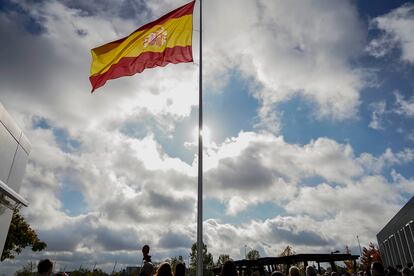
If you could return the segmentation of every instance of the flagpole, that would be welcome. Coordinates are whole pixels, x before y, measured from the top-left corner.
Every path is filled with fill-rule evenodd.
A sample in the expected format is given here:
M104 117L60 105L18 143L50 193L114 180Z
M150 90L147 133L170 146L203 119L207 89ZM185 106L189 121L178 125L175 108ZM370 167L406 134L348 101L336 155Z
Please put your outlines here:
M203 276L203 248L204 250L203 241L203 212L203 185L202 181L203 177L203 148L202 131L203 127L202 100L202 0L199 0L200 9L200 13L199 18L200 18L199 35L200 33L199 40L199 127L198 134L199 132L198 159L198 181L197 218L197 271L196 276Z

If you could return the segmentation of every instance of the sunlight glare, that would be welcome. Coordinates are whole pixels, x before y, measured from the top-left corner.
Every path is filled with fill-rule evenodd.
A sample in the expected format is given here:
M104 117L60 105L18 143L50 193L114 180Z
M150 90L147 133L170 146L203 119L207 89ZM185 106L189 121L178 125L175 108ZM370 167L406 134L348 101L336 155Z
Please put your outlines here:
M203 137L203 144L208 145L210 144L211 140L211 132L208 126L204 126L202 130L201 129L201 134ZM198 127L196 127L193 132L194 140L196 143L198 140Z

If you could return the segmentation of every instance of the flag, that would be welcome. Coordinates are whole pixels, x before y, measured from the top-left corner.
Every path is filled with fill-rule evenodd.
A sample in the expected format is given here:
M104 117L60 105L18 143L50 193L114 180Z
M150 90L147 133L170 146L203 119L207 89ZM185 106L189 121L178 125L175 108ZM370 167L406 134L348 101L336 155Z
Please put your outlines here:
M124 76L130 76L141 72L147 68L151 68L159 66L165 66L170 63L193 62L192 49L192 17L195 1L193 1L165 15L160 18L141 27L126 37L103 45L95 48L91 50L92 56L92 60L90 76L90 81L92 85L92 92L105 84L107 80L114 79Z

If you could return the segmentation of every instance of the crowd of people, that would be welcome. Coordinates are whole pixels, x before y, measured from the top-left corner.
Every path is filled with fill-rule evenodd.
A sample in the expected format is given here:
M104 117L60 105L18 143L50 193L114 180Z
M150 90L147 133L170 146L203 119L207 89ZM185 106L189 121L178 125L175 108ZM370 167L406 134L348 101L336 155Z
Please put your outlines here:
M395 268L391 267L391 266L384 269L382 263L378 262L373 262L369 270L363 271L364 270L359 271L353 275L351 273L347 272L341 274L337 272L325 272L322 276L414 276L414 268L413 264L407 264L407 266L403 268L402 266ZM306 267L304 275L301 274L300 269L296 266L292 266L289 268L289 272L287 276L320 276L316 271L315 267L311 266ZM275 276L285 276L281 271L275 271L270 275Z
M186 276L186 265L180 262L174 265L174 272L169 262L164 262L158 265L156 270L149 254L151 248L147 245L144 245L142 249L143 258L142 263L138 276ZM363 271L359 271L353 275L348 272L341 274L334 272L330 273L326 272L322 276L414 276L414 267L412 263L408 263L406 267L399 266L395 268L393 267L387 267L385 270L381 262L373 262L369 270ZM288 275L284 275L281 271L273 271L270 276L321 276L313 266L307 266L303 274L297 266L291 266L288 271ZM53 275L53 263L47 259L39 262L38 267L38 275L43 276L48 276ZM233 261L229 260L222 265L220 276L240 276Z

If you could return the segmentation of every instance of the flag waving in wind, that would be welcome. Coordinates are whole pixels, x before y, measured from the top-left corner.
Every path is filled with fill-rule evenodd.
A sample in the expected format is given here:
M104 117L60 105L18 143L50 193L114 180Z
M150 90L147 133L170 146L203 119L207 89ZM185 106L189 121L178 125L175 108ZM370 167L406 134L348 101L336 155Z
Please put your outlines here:
M91 50L92 56L92 62L90 76L90 81L92 85L92 92L105 84L107 80L114 79L124 76L130 76L141 72L147 68L152 68L158 66L165 66L170 63L193 62L192 49L192 17L195 0L189 3L163 16L157 20L149 23L141 27L128 36L124 38L105 44Z

